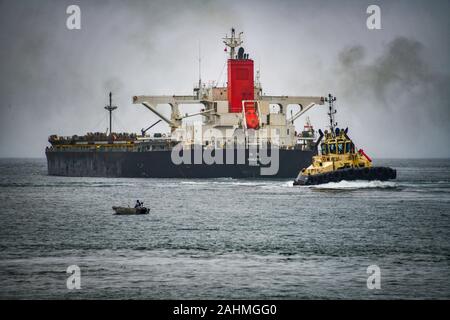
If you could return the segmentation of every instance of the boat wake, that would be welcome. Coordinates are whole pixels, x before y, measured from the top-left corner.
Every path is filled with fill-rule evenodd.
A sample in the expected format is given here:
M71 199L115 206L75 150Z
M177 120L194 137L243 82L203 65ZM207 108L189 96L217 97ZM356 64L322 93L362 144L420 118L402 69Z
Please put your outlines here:
M339 182L331 182L323 184L311 186L311 188L316 189L338 189L345 190L368 189L375 188L382 189L388 189L397 188L397 183L390 181L381 181L377 180L369 181L362 180L348 181L344 180Z

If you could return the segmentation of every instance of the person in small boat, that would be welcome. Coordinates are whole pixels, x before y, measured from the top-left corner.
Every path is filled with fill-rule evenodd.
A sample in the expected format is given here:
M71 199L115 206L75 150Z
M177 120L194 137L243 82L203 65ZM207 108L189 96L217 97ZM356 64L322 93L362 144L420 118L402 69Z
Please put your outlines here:
M137 209L142 207L143 203L142 203L138 200L136 200L135 208Z

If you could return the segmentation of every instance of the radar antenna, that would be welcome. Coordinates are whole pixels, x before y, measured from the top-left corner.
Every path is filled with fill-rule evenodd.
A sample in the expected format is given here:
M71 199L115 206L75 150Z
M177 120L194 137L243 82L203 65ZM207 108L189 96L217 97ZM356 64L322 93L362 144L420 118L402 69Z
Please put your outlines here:
M259 68L256 72L255 83L255 87L260 88L261 88L260 77L260 72Z
M227 37L229 36L227 34L225 38L223 38L223 42L226 46L230 47L230 59L235 59L235 48L239 46L243 43L243 40L241 40L241 36L243 33L244 32L240 32L236 38L235 34L235 30L233 27L231 30L231 37Z
M325 99L325 101L328 102L329 106L329 112L328 112L330 123L330 129L332 134L336 133L335 132L335 129L337 125L337 122L335 122L335 115L337 112L336 108L335 110L334 102L336 101L336 97L335 97L330 94Z
M112 133L112 111L113 111L119 107L115 106L112 106L112 94L110 91L109 96L109 105L105 106L104 108L109 111L109 135L113 134Z
M199 89L200 91L201 85L201 55L201 44L199 40L198 47L198 65L199 65L198 67L199 71L198 69L199 77L199 84L198 82Z

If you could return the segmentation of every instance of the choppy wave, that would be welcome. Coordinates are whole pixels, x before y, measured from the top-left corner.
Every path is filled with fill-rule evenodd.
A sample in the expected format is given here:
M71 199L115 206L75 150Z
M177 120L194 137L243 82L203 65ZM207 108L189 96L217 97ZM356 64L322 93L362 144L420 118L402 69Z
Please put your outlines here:
M27 182L16 182L0 183L0 188L46 188L63 187L92 188L99 188L122 187L132 187L136 185L132 183L118 182L72 182L68 182L45 183Z
M353 181L348 181L344 180L339 182L329 182L329 183L312 186L310 188L319 189L343 189L347 190L362 189L368 189L372 188L387 189L397 188L397 183L390 181L380 181L376 180L372 181L359 180Z
M207 185L238 186L261 186L266 185L266 183L261 181L255 180L251 181L239 180L216 180L206 181L202 180L200 181L181 181L180 184L185 185Z
M291 181L278 182L272 183L267 183L261 186L262 188L267 189L275 189L286 188L290 188L294 186L293 184L293 180L289 180Z
M108 299L160 299L178 297L186 299L214 298L218 299L273 298L283 299L316 298L339 299L374 299L373 292L366 288L366 267L376 263L396 281L376 294L376 298L391 299L442 299L450 296L450 286L447 278L450 249L450 160L442 160L443 166L428 171L429 161L392 161L389 165L398 169L398 179L390 182L372 181L345 181L314 186L293 186L293 179L171 179L54 177L47 175L44 161L26 166L20 162L0 159L0 198L2 202L0 234L0 298L43 299L103 298ZM117 203L134 203L135 199L142 199L151 209L151 214L144 216L121 217L112 215L111 206ZM85 290L78 290L75 296L65 288L67 265L80 265Z

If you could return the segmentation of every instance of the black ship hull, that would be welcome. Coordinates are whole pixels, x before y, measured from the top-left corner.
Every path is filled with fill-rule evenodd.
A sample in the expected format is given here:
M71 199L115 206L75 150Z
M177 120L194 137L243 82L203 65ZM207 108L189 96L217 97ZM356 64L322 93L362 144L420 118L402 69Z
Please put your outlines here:
M113 151L109 152L83 151L46 151L48 175L63 176L92 177L131 177L154 178L219 178L223 177L238 178L292 178L297 176L300 169L308 166L317 151L296 149L290 150L280 149L278 170L276 174L268 175L261 174L261 167L270 167L271 164L265 165L251 163L247 153L245 157L245 164L207 164L203 162L199 164L176 164L172 162L170 150L139 152Z
M315 185L327 183L332 182L338 182L343 180L350 181L359 180L374 181L372 180L386 181L390 179L396 179L396 170L388 167L371 167L369 168L348 168L325 173L318 174L309 176L305 176L300 174L294 181L293 185Z

